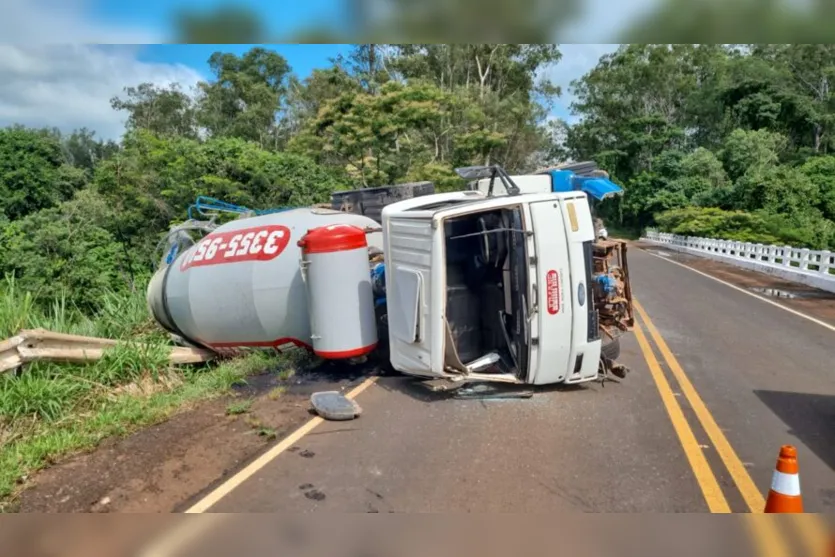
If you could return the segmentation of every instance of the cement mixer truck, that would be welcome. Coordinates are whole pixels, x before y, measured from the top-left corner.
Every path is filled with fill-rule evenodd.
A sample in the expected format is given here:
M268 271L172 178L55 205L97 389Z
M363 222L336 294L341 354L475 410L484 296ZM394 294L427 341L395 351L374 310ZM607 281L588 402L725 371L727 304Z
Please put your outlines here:
M219 352L254 347L282 350L295 345L326 359L342 361L381 355L394 370L408 375L457 383L488 381L538 385L592 381L613 374L622 378L627 370L617 362L620 335L632 327L631 298L624 248L613 250L596 240L588 196L584 189L526 192L499 166L458 168L458 174L472 184L470 190L444 193L412 185L394 202L362 202L379 198L372 189L334 194L333 206L297 208L231 220L164 262L149 284L147 300L156 322L185 343Z

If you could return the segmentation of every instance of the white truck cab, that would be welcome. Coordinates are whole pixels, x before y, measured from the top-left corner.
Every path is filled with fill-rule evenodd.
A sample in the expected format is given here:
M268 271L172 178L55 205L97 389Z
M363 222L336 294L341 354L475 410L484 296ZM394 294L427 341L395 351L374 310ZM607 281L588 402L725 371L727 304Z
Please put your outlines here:
M595 234L587 197L582 191L535 193L521 193L516 190L513 195L491 196L480 190L422 196L393 203L382 210L390 362L398 372L430 378L489 380L531 384L578 383L597 379L602 345L592 289L592 246Z

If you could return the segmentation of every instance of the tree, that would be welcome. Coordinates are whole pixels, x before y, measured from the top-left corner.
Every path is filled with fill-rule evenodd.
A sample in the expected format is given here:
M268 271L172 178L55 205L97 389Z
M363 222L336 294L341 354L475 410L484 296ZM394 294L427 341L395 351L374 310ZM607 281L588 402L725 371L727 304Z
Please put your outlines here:
M597 66L581 78L572 83L571 88L577 99L571 109L583 119L568 132L566 143L576 159L599 159L614 176L626 181L644 171L650 171L654 157L666 149L688 149L700 135L694 115L699 113L691 109L698 99L694 93L711 74L704 69L726 55L722 48L709 45L623 45L617 52L602 57Z
M124 91L126 98L114 97L111 100L112 109L129 112L126 124L128 130L144 129L160 135L168 135L195 138L198 132L195 117L195 108L193 99L189 95L182 91L179 85L175 83L167 87L156 86L150 83L143 83L135 87L126 87Z
M781 156L784 152L788 144L786 138L781 134L764 130L749 131L738 129L732 132L727 138L722 153L722 157L725 169L732 180L737 180L745 174L755 169L770 170L779 164Z
M395 72L405 79L429 79L442 89L453 90L459 87L477 89L481 98L490 90L503 99L509 96L520 96L527 102L537 92L543 92L547 95L559 95L559 90L539 74L550 65L558 63L562 56L557 46L552 44L413 44L409 45L396 45L395 55L386 63L387 70Z
M530 103L518 104L514 98L502 99L493 91L483 96L479 88L445 90L430 82L416 79L407 82L389 81L380 88L379 94L357 91L346 93L324 104L303 130L290 141L289 149L312 157L319 163L344 169L360 187L378 186L405 180L419 180L431 175L444 188L462 184L452 171L454 167L475 164L488 164L497 159L511 170L517 169L534 152L542 146L542 137L535 124ZM501 121L492 116L502 113Z
M829 151L833 142L832 134L835 123L835 114L832 109L835 104L835 92L833 88L835 77L835 46L823 44L800 44L798 45L758 45L753 50L753 55L780 69L783 73L784 102L789 102L793 110L790 123L793 133L798 136L798 143L808 146L816 153Z
M363 187L394 183L414 171L413 166L437 162L441 155L439 147L432 152L427 136L440 137L442 119L451 109L452 98L432 85L402 85L396 81L383 85L380 96L362 92L344 94L325 104L303 133L292 139L290 149L310 156L322 163L340 166Z
M336 58L334 67L340 69L351 75L361 88L369 94L378 94L381 86L390 79L385 59L391 56L389 45L369 44L359 44L354 47L347 57L340 55Z
M52 207L62 201L71 198L74 192L84 185L84 174L74 171L65 158L58 134L48 130L36 130L19 127L0 129L0 211L10 220L18 219L44 208Z
M112 140L104 141L95 139L95 132L86 128L81 128L64 137L62 143L65 157L71 165L84 171L89 176L100 161L112 155L119 149L119 145Z
M835 221L835 156L829 155L828 156L816 157L810 159L800 167L800 171L814 184L820 188L820 201L819 208L825 218Z
M286 60L279 54L261 47L254 47L241 56L228 53L215 52L209 59L209 66L215 77L214 82L202 82L198 84L201 94L198 107L198 120L212 136L236 137L258 142L262 147L269 146L275 147L278 141L277 116L282 107L291 69Z
M286 101L286 109L279 123L279 133L283 145L301 131L306 124L316 117L325 103L338 97L343 94L361 92L361 86L348 72L338 65L324 69L314 69L308 77L301 81L295 76L291 76L288 81L288 89Z

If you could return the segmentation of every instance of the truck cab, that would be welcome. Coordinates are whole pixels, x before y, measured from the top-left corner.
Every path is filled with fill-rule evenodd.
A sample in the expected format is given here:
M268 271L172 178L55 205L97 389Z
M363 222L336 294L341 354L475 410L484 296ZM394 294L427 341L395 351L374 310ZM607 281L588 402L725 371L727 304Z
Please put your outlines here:
M586 196L581 192L537 193L493 197L476 190L417 197L389 205L381 211L384 240L389 353L391 365L402 373L431 378L480 379L531 384L576 383L597 379L602 346L591 291L593 226Z
M382 209L384 243L389 362L399 372L429 378L484 380L540 385L591 381L611 373L623 378L627 369L613 361L619 356L619 336L634 325L624 242L598 239L587 192L590 180L563 180L555 188L554 175L547 173L510 177L499 167L470 167L456 170L464 179L471 179L469 191L429 195L396 202Z

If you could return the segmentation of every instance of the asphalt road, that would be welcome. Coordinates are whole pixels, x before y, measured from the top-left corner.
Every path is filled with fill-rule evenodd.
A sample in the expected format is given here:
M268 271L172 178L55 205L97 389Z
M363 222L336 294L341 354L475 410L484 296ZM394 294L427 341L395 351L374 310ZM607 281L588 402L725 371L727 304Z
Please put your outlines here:
M539 391L531 399L459 400L431 394L408 378L384 376L357 396L364 414L352 422L323 422L291 444L232 489L204 492L217 500L199 509L214 512L503 512L761 512L781 444L793 444L798 448L802 491L806 512L835 513L835 375L831 359L835 352L835 331L670 262L670 258L635 249L629 251L633 288L640 307L638 331L623 340L621 359L632 371L622 382ZM822 523L804 522L795 532L783 532L788 544L820 532ZM194 509L202 505L199 497L183 506ZM760 539L774 538L774 531L760 531ZM705 554L721 554L704 546Z

